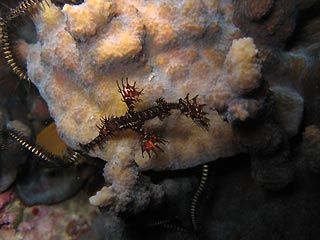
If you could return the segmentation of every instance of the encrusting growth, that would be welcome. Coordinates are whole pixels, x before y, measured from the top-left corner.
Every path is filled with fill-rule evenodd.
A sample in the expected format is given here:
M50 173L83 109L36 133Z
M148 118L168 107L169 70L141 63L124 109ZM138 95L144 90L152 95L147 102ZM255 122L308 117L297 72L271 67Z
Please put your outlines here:
M202 110L205 104L198 104L197 99L198 95L190 100L188 94L184 99L180 98L177 103L168 103L161 97L156 100L156 105L142 111L135 111L135 103L142 100L140 98L143 90L138 91L135 86L135 83L130 85L127 78L125 85L122 79L122 87L117 83L120 94L121 93L123 102L125 102L128 108L127 112L124 116L116 117L113 116L109 117L104 117L100 120L101 124L97 126L99 132L98 136L88 143L79 145L86 152L90 151L96 146L101 147L108 137L112 136L115 132L124 130L131 129L139 133L142 153L146 152L151 158L151 151L156 154L156 149L163 151L158 144L164 144L165 140L151 132L142 128L143 124L147 121L157 117L161 120L169 116L171 110L180 110L182 114L190 118L201 127L208 129L209 125L209 120L206 116L208 113Z

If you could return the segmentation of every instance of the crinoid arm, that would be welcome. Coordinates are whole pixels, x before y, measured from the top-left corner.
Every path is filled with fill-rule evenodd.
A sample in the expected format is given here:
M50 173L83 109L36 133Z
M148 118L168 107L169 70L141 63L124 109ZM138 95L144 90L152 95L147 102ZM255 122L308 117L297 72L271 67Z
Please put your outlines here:
M122 78L121 81L121 87L117 81L118 90L120 93L122 97L122 101L125 102L128 107L129 111L133 111L135 106L135 103L141 101L140 96L142 95L143 89L139 91L138 90L136 87L136 83L135 81L133 85L129 85L128 78L126 78L126 82L125 84Z
M209 165L207 164L203 164L202 166L202 170L200 182L198 187L192 198L191 204L190 207L190 215L193 228L194 232L198 230L197 220L197 216L196 216L198 208L199 208L199 199L201 196L204 190L207 183L209 171Z
M80 154L74 151L70 152L70 156L60 157L53 154L47 151L42 147L38 145L34 144L32 144L18 131L14 129L7 129L9 130L5 130L1 131L1 134L4 140L3 144L2 142L2 147L5 148L8 144L12 144L12 141L18 144L25 150L29 152L39 159L41 164L42 163L49 167L69 167L75 165L77 165L77 159L79 158Z
M15 8L11 8L7 14L2 18L0 20L0 35L1 49L8 65L12 72L16 74L20 79L30 81L29 76L28 78L27 71L23 67L18 64L16 55L15 55L12 36L12 32L16 32L16 27L15 25L16 21L28 15L32 15L42 9L46 1L40 0L26 0L20 2Z
M16 56L15 55L10 37L9 30L9 25L7 20L0 18L0 34L1 50L8 65L12 72L16 74L20 79L30 81L30 80L27 74L26 70L19 66L19 65L16 60Z
M31 15L40 10L43 9L45 3L46 4L49 6L48 2L45 0L23 0L25 1L21 1L15 8L10 9L10 11L7 17L6 17L8 21L11 21L17 18L22 17L28 14L32 14Z
M167 231L178 232L189 232L189 230L183 227L179 222L170 220L169 219L167 220L162 220L156 221L152 223L146 225L147 228L162 229Z
M18 63L16 53L15 55L12 33L16 32L16 25L15 27L16 22L26 17L32 16L36 14L45 8L45 5L50 6L47 0L24 0L19 3L16 7L10 9L6 15L2 18L0 18L0 36L1 50L11 71L19 77L19 79L24 80L31 81L29 77L25 68ZM65 3L80 4L84 1L82 0L70 0L64 1L52 0L53 3L59 2L65 4Z
M207 105L205 104L199 104L197 103L197 99L198 95L197 95L190 100L189 98L189 94L187 94L187 95L184 99L180 98L179 101L180 109L181 113L185 114L188 118L189 117L196 123L200 126L208 130L209 126L209 120L206 116L208 113L204 111L203 112L203 107Z

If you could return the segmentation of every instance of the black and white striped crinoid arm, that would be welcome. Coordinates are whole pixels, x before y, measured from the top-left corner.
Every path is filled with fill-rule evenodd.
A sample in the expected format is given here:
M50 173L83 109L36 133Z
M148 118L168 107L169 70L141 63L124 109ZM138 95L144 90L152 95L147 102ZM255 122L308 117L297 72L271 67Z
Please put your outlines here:
M45 5L50 6L49 1L45 0L24 0L19 3L16 7L10 8L7 14L4 14L0 19L0 44L1 50L6 61L10 69L19 79L24 80L31 81L27 73L27 69L19 64L17 60L17 56L15 52L15 46L14 42L17 40L13 37L16 33L16 24L20 21L31 16L34 16L44 9ZM68 0L64 1L54 0L50 2L64 4L68 3L73 4L81 4L84 0Z
M70 167L76 165L80 154L78 152L74 151L67 156L61 157L53 154L49 152L42 147L36 144L33 144L28 140L24 137L22 133L14 129L10 129L1 131L2 139L1 148L3 152L9 144L16 143L23 149L34 155L38 159L40 163L44 164L49 167Z
M0 47L6 62L9 67L13 73L17 75L19 79L26 80L30 81L30 80L25 69L18 64L16 55L14 52L14 48L12 42L13 41L11 37L10 30L10 25L9 25L7 20L0 18Z
M43 8L45 1L41 0L26 0L21 2L15 7L11 8L6 15L5 13L0 20L0 35L1 49L3 53L5 59L11 71L17 75L21 79L30 81L29 76L28 78L27 70L18 63L16 53L15 55L14 43L17 39L13 39L13 35L15 35L16 27L16 23L25 17L35 14Z

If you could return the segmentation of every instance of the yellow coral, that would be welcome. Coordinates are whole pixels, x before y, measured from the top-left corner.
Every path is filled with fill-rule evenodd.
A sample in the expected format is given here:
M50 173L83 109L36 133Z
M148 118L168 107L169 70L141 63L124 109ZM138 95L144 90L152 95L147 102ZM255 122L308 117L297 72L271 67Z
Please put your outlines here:
M36 138L36 143L41 146L43 147L50 152L61 157L63 157L66 152L67 148L66 144L63 142L57 133L56 128L56 124L52 123L38 134Z

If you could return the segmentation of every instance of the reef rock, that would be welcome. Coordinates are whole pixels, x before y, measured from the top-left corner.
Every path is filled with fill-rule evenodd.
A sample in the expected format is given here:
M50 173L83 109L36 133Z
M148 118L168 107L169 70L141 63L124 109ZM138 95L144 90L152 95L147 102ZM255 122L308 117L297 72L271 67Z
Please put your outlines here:
M168 143L162 146L163 151L149 158L142 155L138 134L129 130L118 133L100 148L96 147L89 154L107 161L104 175L108 184L90 200L92 204L103 206L114 204L115 208L124 209L122 203L129 203L132 198L142 199L146 202L153 198L155 188L135 195L132 189L139 188L141 179L137 177L141 170L181 169L190 167L222 157L235 155L243 150L233 137L231 125L224 121L214 109L220 105L227 109L226 119L243 121L255 115L263 106L265 94L260 98L249 99L245 97L261 86L261 65L257 57L257 50L252 38L235 39L240 38L240 31L232 23L232 7L229 1L170 0L152 1L134 0L130 1L122 0L107 1L97 0L86 0L81 5L64 5L63 10L49 3L49 7L45 7L34 20L37 31L38 42L30 44L27 58L28 74L47 104L51 115L55 121L58 132L67 145L75 149L80 149L79 144L86 144L99 135L97 126L103 116L121 116L127 112L126 104L121 101L121 96L117 88L116 81L128 77L131 83L136 82L136 87L143 90L142 101L136 104L136 110L140 111L153 106L158 98L162 97L169 102L176 102L188 94L192 97L199 94L198 102L206 105L205 110L210 121L210 127L207 132L177 111L172 111L170 116L162 121L155 119L146 122L144 127L160 134ZM117 173L111 172L115 165ZM261 11L258 15L268 14ZM132 159L138 165L132 164Z
M303 134L303 141L304 159L310 171L319 175L320 171L320 160L319 156L320 146L320 132L319 127L318 127L314 125L307 126Z
M141 102L137 103L137 111L145 109L153 105L158 97L162 97L169 102L177 102L179 98L183 98L189 93L191 97L199 94L199 102L207 104L211 127L207 132L178 112L172 112L171 116L162 121L155 119L147 123L147 127L160 133L169 143L163 146L164 152L150 158L143 158L140 149L139 136L129 131L117 135L100 149L95 149L89 153L110 162L117 161L119 152L125 154L129 159L133 158L141 169L177 169L190 167L222 157L236 154L239 150L232 139L231 127L209 108L214 105L210 95L216 78L221 72L221 68L233 38L238 37L238 30L232 25L224 8L201 1L151 1L147 2L137 1L103 1L87 0L83 4L75 6L66 4L61 10L53 5L43 10L35 21L38 35L38 42L30 45L29 53L27 59L29 76L36 85L48 105L50 113L54 119L59 133L68 146L79 150L79 143L87 143L99 134L96 126L104 115L120 116L126 113L127 107L122 101L115 81L128 77L130 82L137 82L137 87L144 90ZM238 70L242 66L234 66L237 70Z
M19 168L26 160L27 156L21 149L19 145L9 140L1 134L0 137L0 193L6 190L12 185L16 178L17 173ZM7 127L16 129L22 133L26 138L31 138L31 131L28 126L18 120L8 121L8 117L6 113L2 112L0 115L1 121L7 125Z

